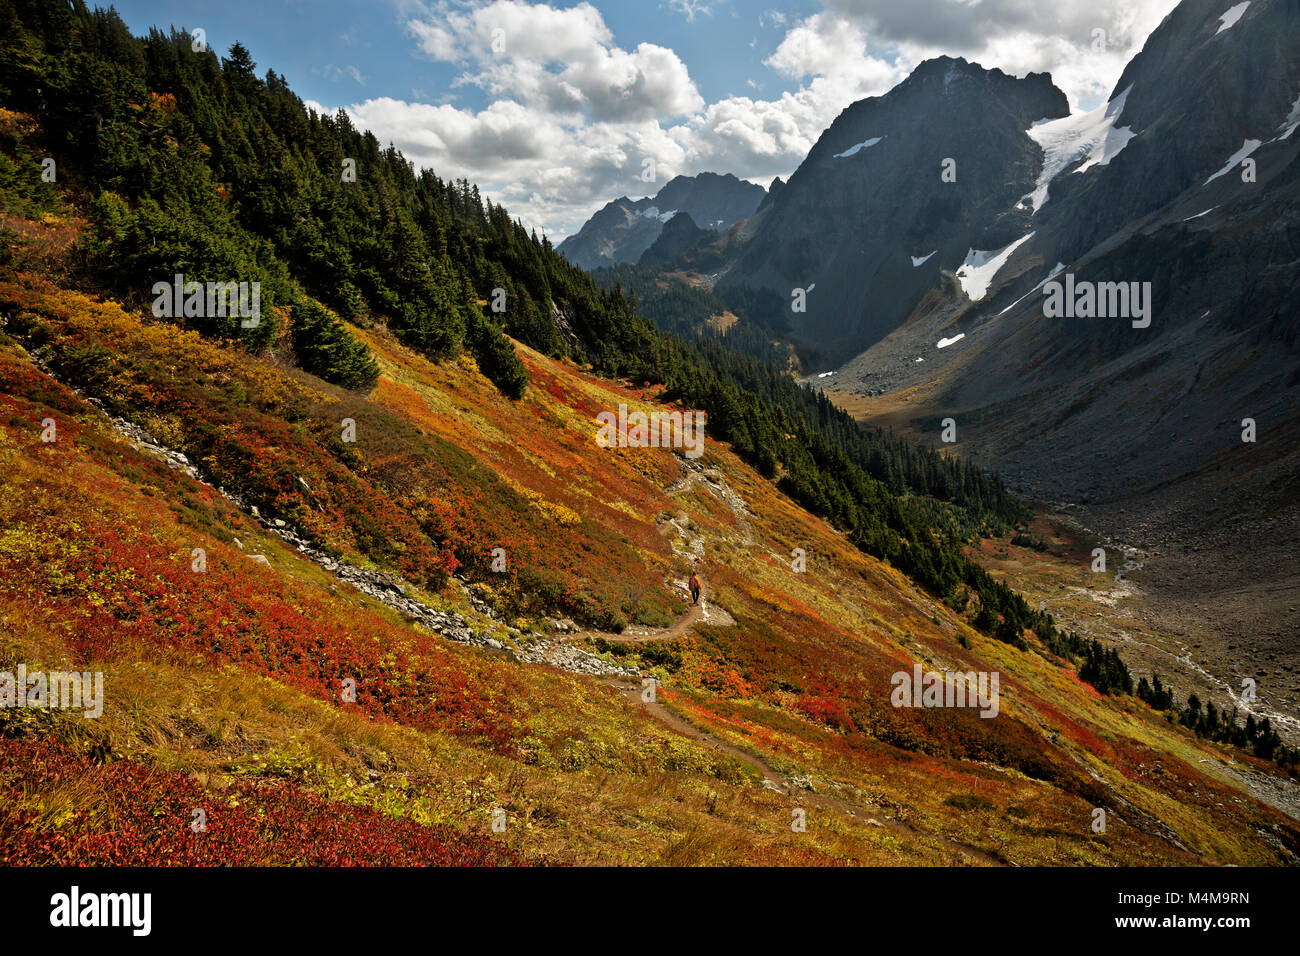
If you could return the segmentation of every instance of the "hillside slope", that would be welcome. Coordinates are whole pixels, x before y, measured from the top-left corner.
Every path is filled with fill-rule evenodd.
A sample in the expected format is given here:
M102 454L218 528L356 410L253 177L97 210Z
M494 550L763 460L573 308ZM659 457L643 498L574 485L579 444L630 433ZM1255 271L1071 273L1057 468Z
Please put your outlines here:
M597 411L653 398L520 348L535 383L517 404L502 398L468 362L430 363L380 331L353 329L376 353L382 376L369 398L347 393L268 358L257 358L28 276L4 283L3 541L0 586L5 661L104 671L107 702L97 722L60 711L5 711L8 805L0 839L5 860L38 860L51 839L77 861L303 861L316 858L190 833L191 806L206 808L210 835L249 827L232 813L241 806L277 847L282 820L261 807L286 799L340 801L379 815L336 825L366 829L408 819L475 854L592 862L963 863L1279 862L1293 859L1300 833L1294 821L1250 798L1238 777L1263 771L1194 740L1133 699L1103 697L1050 656L990 639L785 498L717 441L696 461L663 449L607 449L595 442ZM522 608L516 593L586 609L620 601L646 629L668 625L685 610L681 581L693 565L707 581L706 614L679 637L625 644L597 634L567 636L610 666L603 678L516 660L544 656L574 668L545 609ZM1000 671L1001 710L990 720L972 710L893 708L889 675L917 663L939 670ZM401 527L474 502L454 523L479 551L504 547L509 569L499 586L440 578ZM97 387L108 408L187 456L200 478L280 506L257 519L209 486L124 439L100 410L49 377L35 362ZM428 628L330 574L342 564L407 575L406 594L444 615ZM159 799L155 787L117 788L113 774L162 775L187 795L147 817L140 843L120 823ZM620 692L615 666L657 678L659 712ZM314 563L274 533L275 516L334 556ZM315 505L295 511L282 492L300 476ZM49 774L16 774L12 760L36 760ZM1104 836L1090 830L1095 806L1111 813ZM336 441L343 418L357 423L355 444ZM791 831L791 810L807 810L807 832ZM807 573L792 570L793 548L806 550ZM494 810L506 810L505 833L491 831ZM57 441L41 441L45 420L57 423ZM345 677L355 679L355 703L342 699ZM194 548L206 554L206 571L194 571Z

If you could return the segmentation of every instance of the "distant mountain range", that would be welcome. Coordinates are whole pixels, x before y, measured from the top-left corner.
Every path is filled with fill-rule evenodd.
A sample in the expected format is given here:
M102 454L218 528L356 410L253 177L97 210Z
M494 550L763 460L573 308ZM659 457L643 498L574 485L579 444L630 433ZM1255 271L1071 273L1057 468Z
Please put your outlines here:
M1090 113L1070 115L1066 98L1046 73L1017 78L948 56L926 61L889 93L852 104L825 131L787 183L775 180L769 193L729 176L678 177L651 200L615 199L558 248L584 269L638 261L678 210L708 233L742 222L707 282L720 293L739 288L771 290L791 304L798 289L806 309L786 309L790 339L821 356L822 369L842 365L925 313L972 324L1006 313L1040 311L1040 296L1025 296L1059 272L1096 280L1153 281L1157 322L1151 335L1116 337L1118 324L1081 326L1083 339L1104 338L1106 358L1169 332L1179 310L1198 310L1234 331L1243 307L1254 313L1248 326L1293 341L1299 301L1291 218L1282 214L1295 199L1300 93L1300 7L1284 0L1229 4L1222 0L1187 0L1169 15L1127 67L1108 101ZM1227 268L1185 268L1189 249L1217 245ZM1231 221L1254 237L1233 230L1235 252L1222 247L1224 227ZM725 193L733 198L725 213L704 203ZM1015 389L1018 375L996 376L1000 386ZM1253 181L1243 182L1241 164L1254 164ZM718 248L712 236L700 235L695 244Z
M672 179L652 197L634 200L624 196L609 203L593 216L578 233L565 239L557 248L572 264L590 270L621 263L636 263L659 236L664 224L680 211L688 214L697 226L710 231L723 231L753 214L767 193L762 187L729 174L721 175L706 172L693 177L679 176Z

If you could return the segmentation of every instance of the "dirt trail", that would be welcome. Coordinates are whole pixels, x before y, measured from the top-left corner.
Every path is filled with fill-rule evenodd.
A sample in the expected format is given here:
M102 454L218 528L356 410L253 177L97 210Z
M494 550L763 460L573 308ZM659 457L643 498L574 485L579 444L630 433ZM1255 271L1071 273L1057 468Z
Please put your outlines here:
M701 603L692 606L671 625L665 628L649 628L638 626L630 626L621 633L593 632L595 631L581 632L573 637L598 637L607 641L629 643L640 643L674 639L681 636L692 626L702 620L705 600L701 597Z
M652 628L640 625L631 625L620 633L589 630L573 632L566 635L557 635L563 640L570 642L583 639L599 639L610 642L625 643L643 643L675 639L682 636L691 627L698 623L726 626L735 626L735 621L727 611L709 603L707 596L708 588L704 574L699 574L701 591L698 604L693 604L669 626L662 628Z
M603 682L619 690L625 699L634 703L678 733L751 765L763 775L765 788L797 798L802 803L840 811L852 817L865 819L868 825L877 826L900 835L934 842L976 864L996 867L1007 866L1006 862L976 847L950 839L939 834L917 829L901 821L882 815L868 813L865 808L835 797L794 786L789 777L775 769L761 756L713 736L658 701L645 701L642 696L642 686L621 680L609 679Z

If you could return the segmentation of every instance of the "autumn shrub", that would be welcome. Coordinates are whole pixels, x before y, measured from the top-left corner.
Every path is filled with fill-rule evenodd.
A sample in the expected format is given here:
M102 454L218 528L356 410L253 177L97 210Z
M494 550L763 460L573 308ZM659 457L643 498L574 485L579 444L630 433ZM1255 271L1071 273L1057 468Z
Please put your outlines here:
M50 739L0 739L0 866L483 866L520 865L529 862L486 833L470 834L445 824L427 826L408 819L393 818L367 807L330 801L287 783L266 784L239 779L225 788L206 789L182 773L158 771L129 758L101 764Z

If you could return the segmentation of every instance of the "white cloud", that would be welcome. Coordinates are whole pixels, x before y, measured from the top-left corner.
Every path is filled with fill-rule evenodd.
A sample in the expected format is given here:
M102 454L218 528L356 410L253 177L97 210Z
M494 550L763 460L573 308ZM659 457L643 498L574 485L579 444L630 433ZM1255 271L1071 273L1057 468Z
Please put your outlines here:
M1049 3L1002 0L909 0L905 5L892 0L825 0L826 12L864 31L874 43L898 50L902 60L912 65L941 54L960 56L984 66L1017 75L1048 71L1076 108L1091 108L1110 95L1126 63L1137 53L1149 34L1179 2L1175 0L1053 0ZM1095 32L1104 30L1105 42L1098 47Z
M815 14L789 30L775 52L764 61L783 76L794 79L820 75L836 75L857 69L857 61L865 52L866 38L862 29L850 21L824 14Z
M587 2L567 9L512 0L497 0L477 7L453 8L443 3L409 19L408 25L422 52L435 60L466 66L456 83L477 85L492 95L563 113L588 112L594 121L621 121L690 114L704 106L685 65L673 50L643 42L630 52L616 46L599 10Z
M687 168L729 171L758 182L778 175L787 177L810 150L822 132L847 105L866 96L883 93L906 74L884 61L863 58L856 69L816 76L795 92L784 92L778 100L764 100L733 96L708 106L702 114L670 131L683 148Z
M683 16L687 22L693 22L697 15L711 16L712 12L711 5L700 0L669 0L668 6Z
M546 4L533 4L511 0L496 0L490 3L474 6L454 6L444 1L421 10L406 23L424 52L436 60L459 63L496 57L531 59L564 62L587 57L593 49L612 43L612 35L598 10L586 1L568 9L559 9Z
M347 76L359 85L365 85L365 77L355 65L348 65L340 67L328 63L325 67L313 68L313 71L332 81L337 81Z
M732 172L759 182L790 174L829 124L849 104L864 97L884 93L906 75L906 69L868 53L866 35L853 24L817 14L794 26L764 63L786 79L800 82L799 88L771 101L733 95L708 106L701 114L671 130L684 151L686 165L692 170L707 169Z

